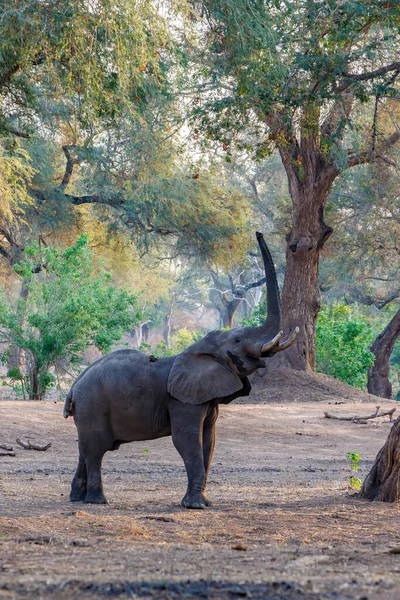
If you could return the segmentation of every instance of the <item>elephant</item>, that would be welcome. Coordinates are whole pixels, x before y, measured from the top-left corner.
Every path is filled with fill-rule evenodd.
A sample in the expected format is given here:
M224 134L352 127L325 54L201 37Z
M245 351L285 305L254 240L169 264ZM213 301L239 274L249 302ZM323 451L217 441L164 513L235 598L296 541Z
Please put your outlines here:
M272 356L293 344L298 334L298 327L285 343L281 343L279 290L272 258L262 234L256 233L264 264L267 287L267 318L261 326L211 331L178 355L159 359L132 349L117 350L101 358L85 369L73 384L65 400L64 417L73 416L78 431L79 453L78 465L71 484L70 500L98 504L107 504L103 490L101 470L102 459L106 452L116 450L123 444L133 441L149 440L172 435L173 444L183 459L188 479L187 491L181 502L182 506L189 509L201 509L212 505L206 494L207 480L215 444L215 428L220 404L228 404L238 397L249 395L251 387L248 377L258 369L266 366L263 359Z

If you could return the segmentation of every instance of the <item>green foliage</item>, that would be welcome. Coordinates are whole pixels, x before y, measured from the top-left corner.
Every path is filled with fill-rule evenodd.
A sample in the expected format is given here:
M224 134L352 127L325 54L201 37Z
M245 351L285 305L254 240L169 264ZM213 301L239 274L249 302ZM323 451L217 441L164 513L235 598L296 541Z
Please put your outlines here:
M54 4L47 4L37 0L8 0L0 5L0 14L2 33L0 40L0 95L7 95L9 102L15 102L25 109L20 124L30 129L34 124L33 113L44 105L47 109L47 117L49 122L67 118L75 132L78 123L88 128L96 119L111 120L125 109L138 114L151 88L161 87L163 79L163 58L167 36L165 22L154 3L129 0L110 0L94 3L86 3L79 0L61 0ZM8 111L0 116L0 124L5 131L14 125Z
M173 356L182 352L189 346L203 337L204 333L202 330L190 331L185 327L184 327L174 332L171 336L171 347L168 348L164 340L161 340L154 349L147 343L142 343L138 350L148 354L152 354L158 358Z
M385 5L374 0L337 2L333 0L321 2L300 1L266 2L259 0L205 0L201 5L208 37L206 46L202 45L204 32L199 42L202 58L198 79L207 91L207 96L196 109L199 122L205 134L216 140L229 153L233 145L252 151L257 158L264 158L274 147L287 148L296 123L300 123L301 132L315 132L320 125L319 112L324 105L328 112L332 106L331 102L341 99L341 90L351 88L353 96L362 103L378 94L389 96L396 95L396 77L392 77L390 71L382 72L381 76L350 79L348 73L360 73L360 63L368 72L397 59L399 48L398 29L400 21L400 8L398 2ZM344 130L351 122L343 109L331 126L323 132L320 141L320 153L338 163L347 159L338 141L342 139ZM209 94L204 79L215 85L224 84L219 94ZM299 171L305 168L299 162Z
M332 305L324 305L319 314L316 330L316 349L317 371L325 373L361 389L365 389L367 378L367 369L374 363L374 356L368 349L373 339L371 328L357 313L356 308L336 302Z
M88 246L88 237L82 234L74 244L64 250L36 245L26 249L28 259L17 264L15 268L20 275L26 279L29 292L26 300L20 300L16 311L8 301L3 291L0 297L0 326L8 340L28 353L32 358L31 371L37 371L39 391L35 392L39 396L54 383L54 378L49 372L49 368L61 361L74 364L81 360L83 351L91 344L103 352L108 352L114 342L118 341L126 331L132 328L138 317L135 296L117 288L113 285L110 274L94 261L93 255ZM34 274L38 267L42 266L42 272ZM22 322L20 315L25 315Z
M177 65L184 62L184 51L191 28L187 15L190 10L185 0L161 7L154 1L114 0L87 4L79 0L63 1L48 5L38 0L8 0L0 6L2 33L0 42L0 134L7 142L22 134L25 171L29 162L34 168L32 174L19 169L23 193L33 205L25 218L30 227L17 230L9 244L0 237L0 257L12 265L17 259L8 252L10 246L23 248L41 235L49 244L61 232L67 243L81 231L87 231L94 222L107 223L106 237L111 238L120 233L134 241L141 255L154 249L157 243L164 253L197 256L225 264L244 255L248 244L248 211L245 196L216 169L190 157L187 148L175 135L184 122L183 107L176 99L178 90Z
M350 467L353 472L357 472L359 468L360 455L356 452L346 452L346 460L350 463ZM361 486L361 480L353 475L352 474L349 478L350 487L358 490Z
M34 170L31 165L29 154L17 144L13 147L6 143L0 144L0 222L3 226L12 222L16 211L20 221L23 221L24 208L32 202L27 192L27 187L34 175Z
M169 348L166 343L165 340L161 340L157 345L154 350L153 354L158 358L162 358L165 357L172 356L175 354L172 348ZM149 350L151 350L151 348L149 345ZM141 347L140 349L142 349L143 343Z
M11 388L14 395L20 398L24 399L26 398L25 377L18 367L14 367L7 371L6 377L3 377L2 386ZM1 357L1 362L5 362L6 354Z
M179 354L199 338L194 331L189 331L185 326L172 334L171 339L171 345L174 354Z
M241 326L244 327L248 326L255 327L261 326L264 322L266 318L267 310L267 306L266 297L260 301L260 303L255 308L252 313L250 317L244 318L241 323Z

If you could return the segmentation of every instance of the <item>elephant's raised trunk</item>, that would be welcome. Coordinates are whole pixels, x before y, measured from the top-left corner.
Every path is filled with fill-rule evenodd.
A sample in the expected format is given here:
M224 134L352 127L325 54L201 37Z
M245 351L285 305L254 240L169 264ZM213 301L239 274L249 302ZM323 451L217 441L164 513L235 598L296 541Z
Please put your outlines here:
M271 356L291 346L297 339L300 329L296 327L292 334L286 341L281 344L280 340L283 333L280 329L281 309L279 290L274 266L272 258L268 248L264 240L262 233L257 232L256 234L263 258L266 279L267 293L267 316L265 321L261 326L248 328L248 333L251 338L252 353L256 356L266 357Z
M277 334L280 328L281 312L281 307L279 290L274 266L271 254L266 244L262 233L256 232L257 239L259 244L264 264L267 292L267 316L264 324L257 328L257 334L260 339Z

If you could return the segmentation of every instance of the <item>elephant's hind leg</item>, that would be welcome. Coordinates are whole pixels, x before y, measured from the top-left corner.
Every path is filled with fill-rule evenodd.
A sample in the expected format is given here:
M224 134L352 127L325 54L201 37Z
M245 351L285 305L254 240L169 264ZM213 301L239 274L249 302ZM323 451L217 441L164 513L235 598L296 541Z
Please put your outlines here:
M90 424L92 428L88 432L78 425L79 447L80 454L79 459L78 468L71 486L71 500L83 500L87 503L100 504L107 504L107 500L103 491L101 468L104 455L108 450L111 450L114 442L108 423L105 419L103 423L99 422Z
M82 453L80 448L79 455L79 459L77 468L73 479L71 484L70 501L75 502L84 501L86 496L87 490L87 477L86 460Z
M103 489L101 470L102 460L105 453L97 451L91 453L86 459L87 472L88 474L87 491L84 502L88 503L99 504L107 504L108 502L104 494Z

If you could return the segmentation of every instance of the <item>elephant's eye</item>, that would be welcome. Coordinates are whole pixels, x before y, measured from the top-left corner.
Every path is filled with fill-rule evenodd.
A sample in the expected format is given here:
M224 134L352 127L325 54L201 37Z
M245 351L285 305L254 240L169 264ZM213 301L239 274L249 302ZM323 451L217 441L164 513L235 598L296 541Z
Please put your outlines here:
M237 344L241 342L241 340L240 339L236 339L235 342Z

